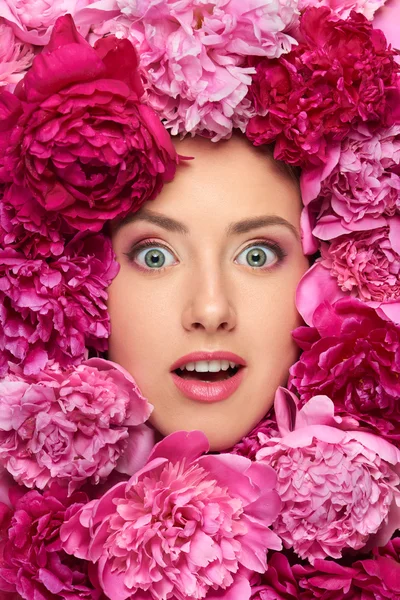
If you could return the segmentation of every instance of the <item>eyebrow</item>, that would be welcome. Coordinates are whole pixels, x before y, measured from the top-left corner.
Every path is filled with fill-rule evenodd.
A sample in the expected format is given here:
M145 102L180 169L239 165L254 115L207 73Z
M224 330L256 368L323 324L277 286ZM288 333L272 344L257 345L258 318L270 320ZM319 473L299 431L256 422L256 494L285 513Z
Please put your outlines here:
M299 233L294 225L282 217L274 215L265 215L246 219L238 222L230 223L226 229L227 235L234 235L246 233L265 226L283 226L289 229L299 241L300 238ZM172 218L147 210L139 210L139 212L130 214L115 225L115 232L127 224L137 221L145 221L156 225L168 231L185 235L189 235L189 230L186 225Z

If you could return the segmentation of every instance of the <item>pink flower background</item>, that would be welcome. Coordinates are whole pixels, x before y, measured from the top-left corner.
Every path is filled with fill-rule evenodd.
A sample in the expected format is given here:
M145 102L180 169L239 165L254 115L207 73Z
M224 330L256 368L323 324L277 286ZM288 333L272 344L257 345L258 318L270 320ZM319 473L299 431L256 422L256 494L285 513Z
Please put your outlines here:
M88 0L4 0L0 4L0 462L0 596L6 600L126 600L181 600L189 598L212 600L367 600L400 598L400 410L400 124L398 32L399 3L390 0ZM299 284L295 303L306 324L292 333L301 353L291 369L287 389L278 389L273 410L229 452L211 455L202 432L177 432L161 440L148 422L152 407L129 374L105 358L110 330L106 290L119 270L109 238L109 223L139 209L172 180L181 162L169 135L202 135L216 142L228 138L238 129L254 144L273 144L274 158L302 168L300 183L303 205L301 232L304 252L312 256L312 265Z

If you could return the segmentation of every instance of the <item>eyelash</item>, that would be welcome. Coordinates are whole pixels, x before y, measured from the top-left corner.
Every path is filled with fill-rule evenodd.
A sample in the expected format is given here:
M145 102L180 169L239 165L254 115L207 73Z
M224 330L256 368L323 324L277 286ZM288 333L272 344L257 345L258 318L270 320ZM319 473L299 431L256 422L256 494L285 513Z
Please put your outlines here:
M273 251L277 256L278 261L271 266L263 268L261 267L253 267L246 265L251 269L260 271L265 270L270 270L280 264L286 258L287 253L278 243L264 240L256 240L244 248L239 254L255 246L264 246ZM154 240L149 239L143 241L131 248L129 252L124 253L130 262L133 262L135 258L140 252L142 250L146 248L152 248L156 246L166 250L172 254L171 250L165 245ZM156 269L146 268L136 264L136 267L140 270L150 274L159 273L168 268L168 266Z

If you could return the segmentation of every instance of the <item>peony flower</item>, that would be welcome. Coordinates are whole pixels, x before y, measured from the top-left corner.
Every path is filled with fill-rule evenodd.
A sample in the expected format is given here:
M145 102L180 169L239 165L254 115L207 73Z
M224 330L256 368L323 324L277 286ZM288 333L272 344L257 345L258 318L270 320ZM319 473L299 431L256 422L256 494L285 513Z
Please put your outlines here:
M252 589L251 600L297 600L300 598L299 593L299 589L287 557L282 553L273 552L269 558L268 563L268 569L266 573L262 575L254 574L251 580L251 585Z
M364 301L375 301L380 303L395 300L400 301L400 216L388 221L388 225L384 228L355 233L351 236L342 236L334 240L329 244L323 244L321 248L322 262L337 279L339 285L342 290L351 292L356 289L358 297Z
M130 18L129 38L138 47L150 105L160 114L166 127L175 135L188 133L204 135L216 141L230 137L234 127L243 130L253 112L250 102L246 97L254 69L245 65L245 57L252 55L274 58L289 51L296 41L287 33L297 21L297 0L212 0L206 4L203 0L116 0L124 16Z
M44 45L48 43L52 29L58 17L69 13L74 17L79 16L79 12L93 0L3 0L0 4L0 17L3 17L12 27L17 37L25 42L36 45ZM86 35L88 28L83 26L81 29L83 35Z
M228 454L199 456L208 450L207 438L200 432L175 432L155 446L146 466L127 482L116 485L101 498L75 514L61 529L61 538L66 551L97 564L97 577L106 595L112 600L127 598L134 600L172 598L179 600L190 598L238 598L245 600L251 598L246 569L262 573L266 570L266 552L268 548L279 550L281 546L279 539L268 527L278 514L280 503L274 488L275 476L273 470L264 465L252 463L249 459Z
M376 14L374 20L374 27L383 31L387 40L394 48L399 49L398 27L397 27L399 16L399 5L397 0L386 0L385 4Z
M311 324L314 311L321 303L326 301L332 304L339 299L349 295L358 298L374 308L379 308L380 312L395 322L400 324L400 217L389 218L385 227L364 232L356 232L351 235L344 235L332 240L330 244L321 243L321 257L304 275L297 288L296 295L296 305L306 323Z
M140 427L149 417L152 407L141 394L135 383L128 373L114 363L100 359L92 359L63 373L55 366L43 371L36 377L24 378L18 372L10 374L0 382L0 462L19 484L42 489L55 481L72 491L87 480L94 484L104 480L117 466L119 459L123 460L122 470L130 475L145 464L153 442L153 432L147 428Z
M333 306L326 303L320 305L313 314L312 327L300 327L294 331L294 337L299 346L304 350L298 362L290 368L289 386L300 394L301 406L315 394L326 394L334 400L336 412L340 415L348 414L383 438L398 443L400 439L400 417L399 386L400 364L399 360L400 346L400 327L385 318L380 317L377 312L360 301L352 298L345 298L337 301Z
M385 217L391 216L400 211L399 195L400 191L400 126L394 125L391 127L374 131L362 126L349 133L338 148L330 152L331 160L329 167L322 175L319 169L309 170L302 174L301 188L303 201L313 215L313 234L320 239L327 240L349 233L379 228L385 225Z
M12 509L1 504L0 537L0 589L4 600L9 597L4 593L17 593L19 598L27 600L37 599L44 600L100 600L101 592L93 587L87 576L87 563L68 556L62 549L59 534L60 527L66 518L69 518L88 501L86 494L76 493L68 499L64 490L54 486L41 494L37 490L27 492L15 504Z
M23 43L15 37L13 30L4 20L0 18L0 89L4 86L15 86L24 75L27 69L31 66L34 56L32 47L28 44ZM1 7L0 10L1 15Z
M384 547L375 549L372 556L355 561L351 566L345 566L336 562L317 559L314 566L293 565L293 573L303 590L298 597L302 600L312 600L316 599L323 600L398 600L400 593L400 538L396 538Z
M77 234L68 244L62 256L50 261L26 259L22 253L11 250L0 250L0 371L3 376L7 370L7 362L22 365L25 374L38 373L50 358L56 360L62 367L79 363L87 354L86 345L97 351L104 351L107 347L110 326L106 303L108 286L118 271L118 265L115 261L110 239L100 234Z
M303 11L305 9L309 6L318 6L316 7L324 6L328 7L337 15L342 19L347 19L353 10L364 15L368 20L372 20L376 11L385 4L386 0L299 0L299 10ZM374 25L376 27L375 22Z
M261 445L259 438L260 433L270 437L275 437L278 433L276 420L272 409L268 414L248 435L244 437L234 446L230 452L251 459L249 460L254 460L258 450L260 449Z
M270 438L259 435L264 445L257 454L256 460L273 467L277 474L277 490L283 503L282 509L273 525L273 529L282 539L287 548L292 548L302 559L307 559L313 564L316 559L328 557L339 558L345 550L358 550L365 547L367 543L381 545L387 542L400 524L400 451L393 445L379 437L366 432L346 430L354 423L334 416L334 403L326 396L316 396L307 402L299 412L296 406L296 398L280 387L275 398L276 417L281 437Z
M34 259L39 257L48 258L59 256L63 253L66 239L73 237L74 230L69 227L60 217L58 213L47 212L41 205L37 203L29 192L24 188L14 185L5 187L0 195L0 245L4 248L20 251L28 258Z
M176 168L177 156L169 136L153 110L140 102L143 90L137 70L137 55L129 41L108 37L98 41L95 50L78 34L71 18L67 16L59 19L53 31L50 43L35 59L32 67L24 79L22 100L5 92L0 98L0 113L4 112L5 126L4 140L0 145L0 179L26 187L46 211L58 212L74 229L99 231L106 220L124 216L158 194L164 182L172 179Z
M255 145L266 144L276 142L274 157L290 164L306 167L325 165L329 158L329 145L342 139L358 124L367 121L391 124L391 97L389 93L396 91L399 66L394 59L394 52L388 48L383 33L373 28L362 14L352 13L347 20L338 19L327 7L306 9L300 20L300 37L303 41L287 55L276 60L252 58L248 63L257 69L249 94L257 113L248 124L246 134Z

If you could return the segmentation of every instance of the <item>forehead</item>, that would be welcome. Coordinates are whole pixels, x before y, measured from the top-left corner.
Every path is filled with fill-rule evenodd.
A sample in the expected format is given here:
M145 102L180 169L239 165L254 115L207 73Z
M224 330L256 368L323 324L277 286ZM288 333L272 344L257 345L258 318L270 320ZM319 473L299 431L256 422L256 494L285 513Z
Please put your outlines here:
M301 210L300 192L296 181L276 164L271 155L252 146L244 137L234 136L230 139L215 143L200 137L173 140L178 153L185 157L193 157L193 160L182 160L173 181L165 186L157 198L147 204L148 208L182 220L195 221L201 224L205 219L222 222L233 221L256 216L268 214L280 216L297 225Z

